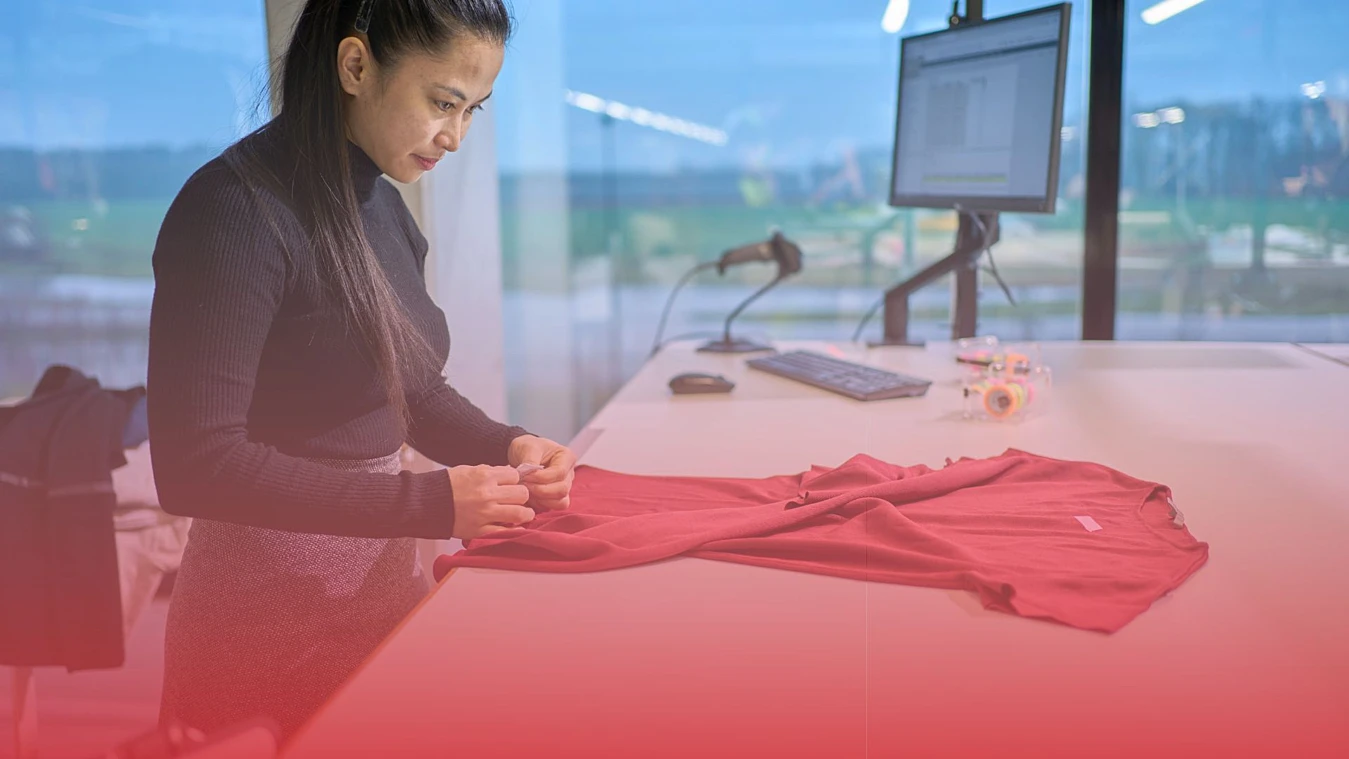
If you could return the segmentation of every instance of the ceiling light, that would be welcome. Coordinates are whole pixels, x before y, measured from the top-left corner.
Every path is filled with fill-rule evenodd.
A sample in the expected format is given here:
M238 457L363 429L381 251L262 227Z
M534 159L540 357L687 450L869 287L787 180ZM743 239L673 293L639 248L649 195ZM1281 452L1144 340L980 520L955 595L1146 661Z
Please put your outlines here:
M910 0L889 0L882 21L882 27L885 32L890 34L899 33L907 19L910 9Z

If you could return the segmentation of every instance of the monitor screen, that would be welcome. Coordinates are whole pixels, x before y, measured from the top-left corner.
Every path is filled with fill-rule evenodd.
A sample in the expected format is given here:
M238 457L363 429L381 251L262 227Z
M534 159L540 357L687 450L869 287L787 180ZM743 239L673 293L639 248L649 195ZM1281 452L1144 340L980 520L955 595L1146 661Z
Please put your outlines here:
M890 205L900 207L954 208L965 211L1054 212L1057 193L1069 6L1063 4L902 39L901 44L897 121Z

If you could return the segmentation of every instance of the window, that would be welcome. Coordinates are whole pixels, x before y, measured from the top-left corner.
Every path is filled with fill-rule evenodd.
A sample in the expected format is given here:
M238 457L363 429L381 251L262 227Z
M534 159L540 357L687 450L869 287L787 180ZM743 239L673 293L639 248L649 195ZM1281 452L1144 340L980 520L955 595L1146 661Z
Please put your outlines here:
M519 26L495 94L501 179L507 378L512 420L566 440L648 357L670 289L695 263L713 260L727 248L764 240L777 228L805 252L804 271L750 306L733 326L737 336L846 340L885 288L947 254L956 234L954 213L888 207L900 36L946 28L950 0L913 0L898 34L886 32L884 0L763 0L636 3L625 0L516 0ZM1003 241L995 250L996 264L1018 301L1013 309L989 277L983 283L981 325L1011 336L1078 336L1081 271L1085 13L1074 6L1059 209L1056 215L1011 214L1003 218ZM774 275L771 265L745 265L720 276L711 271L693 280L675 299L664 336L716 337L732 308ZM913 297L912 337L943 340L950 335L950 278ZM1001 15L1047 4L1021 0L989 1L985 14ZM879 335L880 319L872 319L867 335Z
M1132 0L1127 5L1121 171L1118 339L1349 341L1349 59L1343 53L1343 30L1349 27L1349 5L1308 0L1208 0L1171 15L1177 4Z
M1080 338L1083 261L1083 233L1087 147L1085 143L1088 102L1087 69L1090 2L1070 2L1070 25L1061 135L1058 196L1055 214L1000 214L1001 240L992 250L992 261L1016 300L1011 304L991 276L982 276L979 320L981 333L1012 339L1062 340ZM1043 0L985 0L985 15L990 18L1043 7L1054 3ZM949 330L939 337L948 340Z
M162 216L188 175L268 115L266 76L267 41L263 4L257 0L111 0L74 4L57 0L31 0L8 4L0 40L0 397L25 396L48 364L63 362L97 376L108 387L144 383L152 283L151 254Z

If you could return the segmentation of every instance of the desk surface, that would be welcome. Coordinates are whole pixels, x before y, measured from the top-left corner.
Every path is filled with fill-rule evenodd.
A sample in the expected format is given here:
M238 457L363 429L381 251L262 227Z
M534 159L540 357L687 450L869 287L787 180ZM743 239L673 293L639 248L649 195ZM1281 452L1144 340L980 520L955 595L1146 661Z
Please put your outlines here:
M1349 421L1345 367L1289 344L1044 344L1056 381L1046 413L1014 426L964 421L952 347L866 349L796 344L936 380L927 397L863 404L745 368L742 357L695 354L692 344L675 345L651 360L590 425L601 432L582 462L629 473L766 476L839 463L861 451L896 463L940 465L947 457L994 455L1012 447L1054 457L1093 460L1170 486L1192 532L1211 546L1210 562L1186 584L1112 636L986 611L967 593L852 581L686 558L609 573L564 576L461 569L446 580L294 741L288 757L461 754L465 756L998 756L1345 755L1349 732L1349 484L1342 435ZM669 396L667 378L687 370L721 371L739 384L730 396Z
M1315 354L1320 355L1349 367L1349 344L1343 343L1322 343L1318 344L1299 344L1299 347Z

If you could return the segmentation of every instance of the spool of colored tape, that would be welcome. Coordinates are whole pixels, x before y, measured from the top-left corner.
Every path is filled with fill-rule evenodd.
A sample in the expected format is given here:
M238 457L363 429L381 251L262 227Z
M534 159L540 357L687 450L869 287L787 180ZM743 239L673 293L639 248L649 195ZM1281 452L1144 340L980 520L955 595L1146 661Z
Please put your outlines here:
M987 389L983 394L985 410L992 416L1000 419L1008 417L1016 411L1019 405L1019 399L1011 385L1000 384Z

